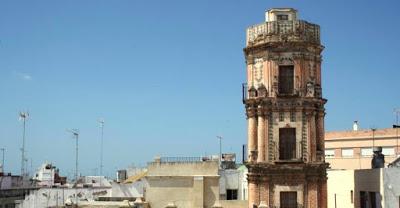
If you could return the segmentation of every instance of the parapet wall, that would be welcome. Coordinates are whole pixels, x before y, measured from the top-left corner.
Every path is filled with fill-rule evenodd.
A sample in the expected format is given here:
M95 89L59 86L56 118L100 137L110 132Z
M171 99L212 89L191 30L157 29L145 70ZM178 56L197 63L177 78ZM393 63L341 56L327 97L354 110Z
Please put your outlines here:
M205 161L203 162L189 162L185 163L179 162L153 162L148 165L148 172L147 177L156 176L218 176L218 161Z

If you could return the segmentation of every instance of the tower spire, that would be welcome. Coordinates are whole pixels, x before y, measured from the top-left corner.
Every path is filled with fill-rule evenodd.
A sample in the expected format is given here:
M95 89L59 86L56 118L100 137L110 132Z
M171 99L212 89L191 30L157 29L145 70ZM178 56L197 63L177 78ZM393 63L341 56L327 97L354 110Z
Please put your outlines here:
M249 190L249 207L277 207L296 208L300 206L310 208L327 208L326 193L326 169L328 165L324 160L324 120L326 99L322 98L321 77L321 54L324 47L320 44L320 26L298 19L297 10L290 8L273 8L266 11L266 22L252 26L247 29L246 47L244 49L247 67L247 83L243 85L243 101L246 111L248 126L248 156L246 164L249 170L248 178Z

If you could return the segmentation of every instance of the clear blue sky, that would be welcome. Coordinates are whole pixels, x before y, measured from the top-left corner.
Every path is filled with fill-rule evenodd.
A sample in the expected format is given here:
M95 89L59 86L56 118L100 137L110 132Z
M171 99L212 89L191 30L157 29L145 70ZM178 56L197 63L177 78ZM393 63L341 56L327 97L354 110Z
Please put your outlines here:
M131 164L144 165L156 155L169 156L195 156L218 152L218 142L215 135L224 135L223 150L237 152L240 159L241 145L246 143L246 124L244 110L241 100L241 84L245 79L245 64L242 50L245 45L245 27L264 21L264 10L273 7L293 7L299 10L300 18L321 25L322 41L325 46L323 68L323 93L328 100L326 122L326 130L342 130L350 128L353 120L359 120L361 127L390 127L394 119L393 108L400 106L399 67L400 1L272 1L118 1L18 1L0 1L0 146L6 148L6 170L19 173L20 165L21 125L17 117L20 110L29 109L31 115L27 127L27 156L32 158L34 169L47 160L60 167L63 174L71 175L74 165L74 141L65 128L80 128L80 169L83 174L92 174L99 165L100 130L96 120L100 117L105 117L105 173L114 176L115 169L126 167Z

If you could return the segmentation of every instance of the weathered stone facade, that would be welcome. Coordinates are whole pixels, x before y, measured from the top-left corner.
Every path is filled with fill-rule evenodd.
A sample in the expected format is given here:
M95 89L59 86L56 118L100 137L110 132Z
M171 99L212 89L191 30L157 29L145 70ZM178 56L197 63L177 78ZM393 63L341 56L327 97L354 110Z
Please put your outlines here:
M324 120L326 99L322 99L321 76L321 53L324 47L320 43L319 26L302 20L297 20L297 11L293 9L271 9L266 12L266 22L248 28L246 46L244 50L247 67L247 84L243 86L243 101L245 105L248 124L248 156L247 166L249 170L248 178L249 188L249 208L258 207L287 207L327 208L326 196L326 169L328 165L324 160ZM290 203L283 197L288 197L294 202Z

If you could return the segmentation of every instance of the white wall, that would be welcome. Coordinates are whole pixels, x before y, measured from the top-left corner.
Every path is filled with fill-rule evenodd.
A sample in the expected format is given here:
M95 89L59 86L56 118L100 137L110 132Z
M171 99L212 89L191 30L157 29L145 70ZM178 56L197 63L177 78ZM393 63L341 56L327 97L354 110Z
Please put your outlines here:
M60 206L65 204L66 200L71 199L75 199L75 189L71 188L41 188L41 189L34 191L27 195L25 199L21 204L17 205L18 208L32 208L43 207L56 206ZM79 200L93 200L97 196L110 196L111 192L111 188L78 188L77 191Z

